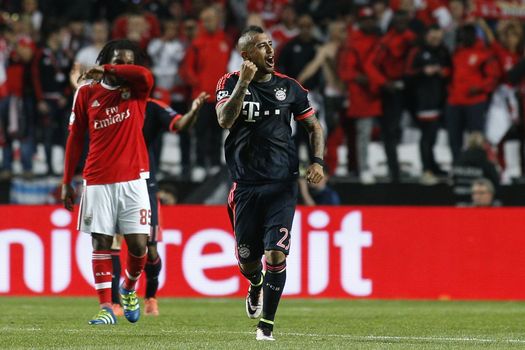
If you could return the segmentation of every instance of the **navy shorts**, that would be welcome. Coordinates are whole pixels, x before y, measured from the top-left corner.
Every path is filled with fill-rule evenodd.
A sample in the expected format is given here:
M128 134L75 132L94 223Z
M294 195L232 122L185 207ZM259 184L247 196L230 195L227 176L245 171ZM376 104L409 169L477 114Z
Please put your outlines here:
M151 230L148 241L148 245L156 244L159 241L161 241L161 231L159 221L159 215L160 207L157 195L158 189L155 181L154 183L151 179L147 179L149 199L150 203L151 211L151 218L150 220Z
M260 260L265 250L278 250L288 255L291 242L291 229L296 206L298 188L296 182L288 182L257 185L246 185L234 183L228 198L228 210L236 241L236 256L240 263L246 263Z

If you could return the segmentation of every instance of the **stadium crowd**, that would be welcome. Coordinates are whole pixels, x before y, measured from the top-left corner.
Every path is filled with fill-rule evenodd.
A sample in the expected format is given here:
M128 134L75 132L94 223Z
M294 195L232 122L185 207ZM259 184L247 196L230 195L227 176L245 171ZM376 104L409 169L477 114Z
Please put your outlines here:
M220 171L223 135L215 114L215 90L218 79L228 71L238 70L242 60L236 51L235 44L240 31L248 24L260 25L271 33L277 57L277 70L297 80L309 90L311 99L325 128L327 143L326 163L333 174L338 165L338 148L344 141L348 150L346 164L348 174L356 176L363 184L376 181L369 167L369 143L376 138L384 144L390 182L399 182L404 175L397 155L405 119L421 132L419 148L423 171L420 182L431 185L448 174L435 159L434 149L439 128L447 131L452 160L457 166L475 166L475 162L463 160L464 136L466 132L479 132L484 154L498 172L505 168L504 142L516 137L524 147L523 108L525 104L525 87L516 79L511 80L507 74L523 55L523 24L516 18L495 19L478 16L475 3L461 0L313 0L192 0L94 1L29 0L17 1L2 0L0 5L0 143L3 151L0 178L13 177L13 158L20 157L24 177L31 178L34 174L32 165L37 143L44 145L48 175L55 175L60 169L53 169L53 145L64 146L72 97L68 74L75 61L85 67L93 65L100 49L110 39L125 38L138 42L149 56L149 63L156 80L153 94L181 113L186 112L191 101L201 90L211 95L202 108L194 130L180 133L181 175L201 180ZM307 143L307 134L297 127L295 138L297 147ZM159 136L156 157L160 158L163 139ZM19 146L17 150L12 149L15 140ZM490 179L498 183L498 175Z

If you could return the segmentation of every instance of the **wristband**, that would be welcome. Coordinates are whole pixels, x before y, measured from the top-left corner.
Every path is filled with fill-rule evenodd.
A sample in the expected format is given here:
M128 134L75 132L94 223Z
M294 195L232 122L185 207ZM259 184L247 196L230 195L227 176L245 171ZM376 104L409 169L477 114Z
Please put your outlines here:
M325 165L325 163L323 159L318 157L313 157L312 159L312 163L316 163L322 166L323 168Z

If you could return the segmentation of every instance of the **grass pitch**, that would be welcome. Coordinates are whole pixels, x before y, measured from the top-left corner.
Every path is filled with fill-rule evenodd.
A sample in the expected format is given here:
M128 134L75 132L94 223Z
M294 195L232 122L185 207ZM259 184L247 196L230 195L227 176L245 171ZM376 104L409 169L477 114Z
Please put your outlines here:
M25 298L1 297L0 302L0 348L11 349L226 349L446 349L504 349L525 348L525 303L515 302L387 301L353 300L311 300L283 299L278 312L274 334L276 342L255 342L256 321L247 318L244 309L244 301L240 299L159 299L160 317L144 317L136 324L130 324L122 317L115 326L89 326L87 322L97 311L96 298Z

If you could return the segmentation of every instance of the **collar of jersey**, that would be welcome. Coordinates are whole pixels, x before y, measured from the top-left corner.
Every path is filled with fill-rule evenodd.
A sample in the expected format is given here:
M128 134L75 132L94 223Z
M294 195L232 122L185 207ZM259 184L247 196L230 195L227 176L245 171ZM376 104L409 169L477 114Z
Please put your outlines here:
M121 85L113 86L109 85L102 81L101 82L101 86L109 90L115 90L119 88L120 86Z

